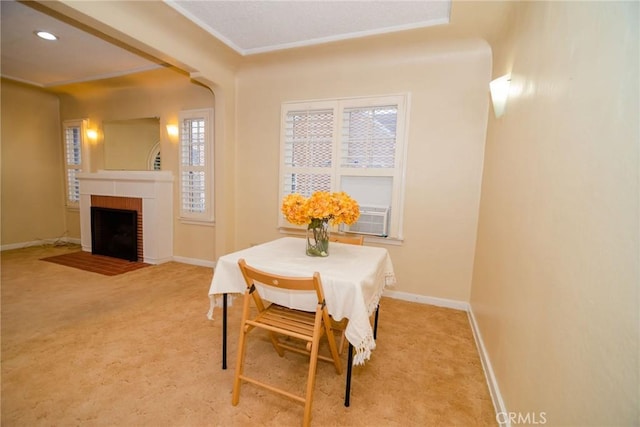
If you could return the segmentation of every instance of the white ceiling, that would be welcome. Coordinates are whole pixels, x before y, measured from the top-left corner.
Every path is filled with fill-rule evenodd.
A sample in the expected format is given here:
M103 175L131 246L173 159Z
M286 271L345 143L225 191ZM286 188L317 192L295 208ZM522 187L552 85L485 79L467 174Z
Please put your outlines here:
M165 0L167 4L241 54L246 55L351 38L441 24L449 22L452 0L378 0L324 1L308 0L286 1L263 0L257 1L199 1ZM0 69L2 76L42 87L50 87L68 83L102 79L162 67L160 61L139 55L21 3L11 0L1 0L0 4L1 30L1 56ZM37 30L46 30L59 36L59 40L51 42L40 39L33 34Z
M351 38L442 24L449 22L451 4L450 0L423 0L419 1L397 0L303 1L276 1L272 0L250 1L220 1L164 0L169 5L242 55L246 55Z
M42 87L48 87L68 83L93 80L127 74L159 67L156 63L123 49L75 27L15 1L1 0L0 5L1 26L0 30L1 42L1 58L0 67L2 76ZM56 41L46 41L39 38L33 33L38 30L44 30L54 33L60 38Z

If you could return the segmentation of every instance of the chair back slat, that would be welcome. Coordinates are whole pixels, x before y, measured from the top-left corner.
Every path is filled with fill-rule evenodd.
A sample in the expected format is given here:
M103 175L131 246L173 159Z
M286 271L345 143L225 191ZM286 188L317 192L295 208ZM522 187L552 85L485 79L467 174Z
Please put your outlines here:
M315 291L319 302L322 303L324 299L324 294L322 289L320 277L319 273L315 272L313 276L309 277L295 277L273 274L262 271L248 265L244 259L240 259L238 262L248 287L254 284L259 284L263 286L292 291Z

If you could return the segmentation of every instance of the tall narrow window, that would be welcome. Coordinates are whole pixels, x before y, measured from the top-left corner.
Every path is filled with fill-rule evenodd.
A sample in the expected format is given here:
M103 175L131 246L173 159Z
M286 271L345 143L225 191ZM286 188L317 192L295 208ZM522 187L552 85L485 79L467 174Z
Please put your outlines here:
M65 162L66 205L70 207L78 207L80 198L80 189L77 174L83 171L83 159L87 157L85 146L86 120L71 120L63 122L63 135Z
M180 115L180 191L181 217L185 219L207 221L213 221L212 191L213 185L212 179L213 175L213 112L210 108L201 110L194 110L182 111Z
M360 98L290 103L284 103L282 110L281 170L280 191L281 198L290 193L299 193L307 197L316 191L345 191L358 201L361 209L361 217L354 225L342 227L346 231L382 237L402 238L402 204L404 183L405 143L405 123L407 115L407 96L400 95L371 98ZM281 216L280 226L290 226Z

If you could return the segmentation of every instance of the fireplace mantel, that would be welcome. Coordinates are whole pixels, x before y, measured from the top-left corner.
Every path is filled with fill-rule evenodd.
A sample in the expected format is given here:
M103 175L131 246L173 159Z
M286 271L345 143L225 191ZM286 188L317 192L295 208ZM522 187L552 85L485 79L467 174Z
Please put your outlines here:
M100 170L95 173L79 173L78 177L80 185L80 221L82 250L91 252L91 195L138 198L142 199L143 256L145 262L152 264L158 264L172 260L173 238L173 174L168 171L126 171Z

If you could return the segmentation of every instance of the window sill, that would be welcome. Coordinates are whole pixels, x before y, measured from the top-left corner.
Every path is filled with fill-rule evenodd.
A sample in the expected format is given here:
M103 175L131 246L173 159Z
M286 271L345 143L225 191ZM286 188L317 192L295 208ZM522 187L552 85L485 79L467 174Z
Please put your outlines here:
M214 220L194 219L195 218L178 217L179 221L184 224L193 225L205 226L209 227L213 227L215 226L215 222Z
M404 240L400 238L396 238L388 237L387 238L369 235L364 234L364 243L399 246L403 245ZM283 227L279 227L278 230L281 234L286 234L291 236L300 237L306 237L306 229L300 229ZM346 233L349 234L358 235L358 233Z

